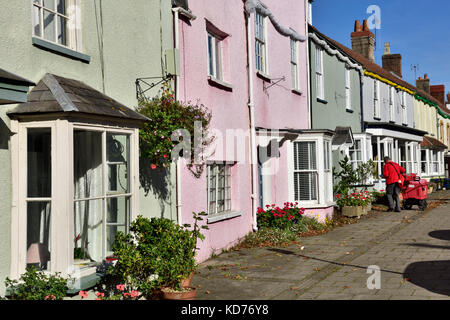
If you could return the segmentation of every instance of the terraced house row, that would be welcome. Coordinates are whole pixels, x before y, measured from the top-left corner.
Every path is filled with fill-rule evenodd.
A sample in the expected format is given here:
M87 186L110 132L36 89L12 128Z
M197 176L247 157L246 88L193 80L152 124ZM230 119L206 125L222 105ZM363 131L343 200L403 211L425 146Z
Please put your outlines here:
M355 165L374 159L378 173L369 181L374 188L383 189L382 159L387 154L411 171L427 178L449 176L450 113L443 86L432 86L427 76L418 79L415 86L402 80L400 55L392 54L387 43L382 66L375 64L373 34L365 23L355 22L355 30L348 30L352 40L352 50L315 29L312 20L313 1L283 0L195 0L136 0L130 1L30 0L6 5L0 14L0 180L2 187L0 199L0 295L4 291L3 278L18 278L29 264L38 263L43 270L70 275L78 279L83 290L97 281L96 267L112 254L112 244L117 231L127 232L131 221L139 215L172 219L181 224L192 223L192 212L208 212L206 239L201 242L197 258L199 262L235 244L248 233L257 230L256 209L272 203L298 202L308 213L322 220L334 212L333 169L346 154ZM195 178L182 160L172 162L169 168L155 169L139 151L139 130L149 119L136 111L139 95L156 96L161 81L169 81L178 101L200 101L212 112L211 126L216 138L202 175ZM80 261L73 256L80 246L89 252L89 260Z

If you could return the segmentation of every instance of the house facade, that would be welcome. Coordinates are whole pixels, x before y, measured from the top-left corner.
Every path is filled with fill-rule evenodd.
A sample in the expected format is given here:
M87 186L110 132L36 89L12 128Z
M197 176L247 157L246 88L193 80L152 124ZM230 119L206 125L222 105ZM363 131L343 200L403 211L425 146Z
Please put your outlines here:
M126 231L130 221L140 214L149 217L161 215L176 219L175 202L171 197L160 199L152 189L147 189L140 178L146 175L145 162L139 163L138 129L146 119L132 110L137 104L135 79L147 77L163 77L167 74L166 65L161 63L173 47L171 3L155 1L114 1L114 5L97 2L75 0L59 1L24 1L4 8L0 14L0 76L1 160L0 177L3 187L0 197L1 219L0 295L4 293L3 280L7 276L17 279L27 266L35 264L48 271L71 275L79 281L80 289L96 280L96 265L111 253L111 244L117 231ZM76 252L83 252L83 260L76 256Z
M334 134L333 130L312 128L309 105L309 97L308 34L307 14L310 10L309 1L284 1L281 5L280 1L245 1L247 16L248 73L249 93L248 105L250 113L250 129L255 141L252 148L253 159L257 159L253 171L254 208L273 204L281 206L286 202L298 203L300 207L305 207L307 215L315 216L322 220L333 213L332 177L331 164L331 140Z
M371 149L368 153L368 158L373 160L375 164L374 184L376 189L385 189L385 182L381 175L383 167L383 158L387 156L404 167L409 173L419 173L420 144L426 132L414 128L414 101L415 87L402 80L401 65L401 54L390 54L390 43L385 44L385 52L382 58L383 62L383 68L376 64L374 54L374 34L369 30L367 20L362 24L356 20L354 31L351 35L352 41L352 50L345 49L351 56L363 66L364 70L362 100L364 132L371 135Z
M445 139L442 139L442 134L439 122L440 122L439 116L443 119L442 103L431 94L430 87L430 80L426 74L423 79L420 76L416 81L417 91L415 95L415 104L414 108L415 116L415 126L420 130L426 131L428 134L424 136L424 139L420 147L420 176L428 180L432 179L443 178L445 175L444 155L447 148L445 144Z
M216 138L207 151L206 163L200 177L195 177L182 159L178 165L178 214L182 223L193 224L192 212L203 212L208 213L203 222L208 226L209 230L204 230L205 240L198 243L197 260L204 261L212 255L230 247L252 230L252 212L251 165L247 156L250 150L247 142L249 131L249 116L247 106L248 96L247 59L244 5L240 0L225 1L213 0L192 1L179 12L174 7L174 21L176 36L175 47L180 53L180 73L176 81L176 98L181 101L197 101L209 109L212 115L210 127L211 136Z
M371 139L370 134L363 132L363 117L361 104L362 92L362 81L364 77L364 70L361 65L341 49L342 45L326 36L310 25L309 31L311 99L311 118L312 128L334 130L336 134L332 141L332 166L339 170L339 161L347 156L355 168L370 159Z

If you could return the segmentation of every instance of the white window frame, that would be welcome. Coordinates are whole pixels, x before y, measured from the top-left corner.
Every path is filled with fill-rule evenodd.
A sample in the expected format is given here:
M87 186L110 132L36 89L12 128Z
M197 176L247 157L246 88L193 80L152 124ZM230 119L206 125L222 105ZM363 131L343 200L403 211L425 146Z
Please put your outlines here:
M223 62L222 41L223 39L209 31L207 31L207 52L208 62L207 69L208 75L214 78L219 80L223 80L223 67L222 60ZM211 45L211 52L210 49L210 43ZM212 71L211 68L211 63L212 65ZM210 42L211 39L211 44Z
M353 169L356 169L357 167L365 162L364 151L364 146L365 138L363 137L357 137L359 138L354 137L354 144L348 150L348 154L350 162L352 165ZM358 152L360 152L361 157L359 160L357 157ZM356 148L357 144L357 140L359 143L360 148L358 149ZM352 153L352 151L354 156L353 158Z
M267 38L267 22L266 19L268 18L259 12L257 10L255 13L255 60L256 70L264 74L269 74L268 67L268 59Z
M82 51L81 40L82 35L81 28L81 0L66 0L66 14L61 14L56 11L57 0L53 0L55 10L50 9L43 6L43 0L31 0L32 18L32 36L51 43L55 45L68 48L80 52ZM54 22L55 26L55 40L45 38L44 31L44 26L43 22L44 18L44 10L53 14L55 14L55 18ZM58 28L57 17L60 16L67 20L66 29L66 44L59 43L57 38L58 32ZM36 18L35 13L36 8L39 8L39 17L40 35L35 33Z
M405 126L406 125L408 124L407 113L406 96L407 93L404 91L401 92L402 104L402 122Z
M327 207L333 204L332 165L331 137L324 134L302 134L295 140L289 143L287 150L287 161L288 169L287 176L289 196L289 202L299 202L300 206L307 208ZM300 201L295 199L295 194L294 177L295 173L300 171L295 170L294 161L294 142L314 142L316 145L316 170L305 170L309 172L311 171L317 174L316 184L317 199L315 200L303 201L305 200ZM329 147L328 159L329 169L326 169L326 152L325 150L327 143Z
M229 212L233 212L232 208L233 204L232 199L232 178L233 164L225 162L226 163L208 163L207 166L207 211L208 215L220 215ZM224 186L225 192L224 199L224 211L218 211L219 203L218 205L219 197L218 191L219 187L219 172L214 169L220 166L225 166L224 174ZM210 211L210 203L212 202L210 198L210 194L212 186L210 182L212 174L214 175L215 183L215 188L214 211Z
M80 270L74 267L73 251L74 245L74 185L73 133L75 129L121 133L130 135L130 155L129 182L130 206L129 221L134 220L139 212L139 129L133 128L70 122L65 120L30 122L20 122L16 120L11 120L11 129L18 134L11 136L12 164L12 177L11 242L11 260L10 275L11 279L17 279L25 272L26 264L26 241L27 227L26 223L27 211L27 170L22 170L27 167L27 146L26 141L28 128L51 128L52 140L51 152L52 162L51 182L52 186L51 203L51 252L50 273L59 272L64 276L71 275L77 278L96 273L96 268L92 267Z
M380 113L380 81L374 79L374 118L378 118L379 119L381 118Z
M395 88L391 86L390 88L389 86L389 119L390 121L395 122Z
M290 60L291 70L291 83L292 87L295 91L300 89L299 78L298 54L298 41L295 40L291 38L290 41L290 48L291 56Z
M315 68L316 78L316 94L318 99L322 99L323 100L325 99L324 94L324 82L323 61L323 50L320 46L316 46L316 52L315 56L316 60Z
M347 66L345 66L345 87L346 105L346 109L348 110L352 110L351 103L351 71L349 67Z

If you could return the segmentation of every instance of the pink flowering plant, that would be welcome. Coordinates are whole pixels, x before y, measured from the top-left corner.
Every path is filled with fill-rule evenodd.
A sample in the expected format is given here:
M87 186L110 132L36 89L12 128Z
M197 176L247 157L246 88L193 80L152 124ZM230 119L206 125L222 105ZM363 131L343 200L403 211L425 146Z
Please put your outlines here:
M161 94L150 100L140 99L137 111L150 119L144 125L139 131L140 135L139 139L141 156L149 160L151 169L164 168L168 168L172 160L171 155L172 151L175 147L184 137L180 137L181 129L190 133L191 157L192 163L194 162L195 148L202 150L212 143L213 138L208 138L211 118L211 113L203 104L177 101L168 81L163 84ZM196 177L201 175L204 165L198 164L189 167ZM195 135L195 124L201 123L201 136Z
M348 206L354 207L355 206L360 206L365 207L369 205L372 201L372 196L369 191L364 191L360 192L355 192L346 195L336 194L335 197L337 205L341 207Z
M113 292L111 293L106 292L106 290L101 291L97 291L95 294L96 296L95 300L138 300L143 295L137 290L127 290L125 284L117 284L115 287ZM82 290L82 291L78 292L82 299L86 299L88 297L88 293L87 292Z
M301 219L306 209L298 207L298 202L293 203L291 202L285 202L283 207L276 206L275 204L270 205L266 205L265 209L261 208L258 208L257 215L257 222L259 227L264 228L264 227L269 228L286 229L297 223Z

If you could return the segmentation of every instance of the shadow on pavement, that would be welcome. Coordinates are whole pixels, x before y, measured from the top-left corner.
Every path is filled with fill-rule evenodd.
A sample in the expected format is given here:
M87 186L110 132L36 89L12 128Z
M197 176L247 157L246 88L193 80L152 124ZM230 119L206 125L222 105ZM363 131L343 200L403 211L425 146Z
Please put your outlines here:
M408 265L404 272L404 278L407 278L409 282L415 285L419 286L432 292L444 295L450 296L450 260L444 261L430 261L416 262Z
M314 260L324 262L335 265L338 265L344 267L348 267L357 268L365 270L369 269L368 268L368 266L363 266L355 265L333 261L326 260L314 257L304 255L295 253L295 252L289 250L274 248L269 248L267 250L283 254L290 255L294 255L300 257ZM380 270L380 271L390 273L397 274L401 275L403 273L389 270L381 269Z
M450 296L450 260L444 260L442 261L425 261L412 263L408 265L404 272L404 276L402 277L409 279L409 282L435 293ZM428 233L429 236L437 239L449 241L450 239L450 230L436 230ZM417 247L436 249L450 249L450 246L446 246L422 243L405 244L407 245Z
M437 239L450 241L450 230L434 230L436 231L431 231L429 234L429 236Z

